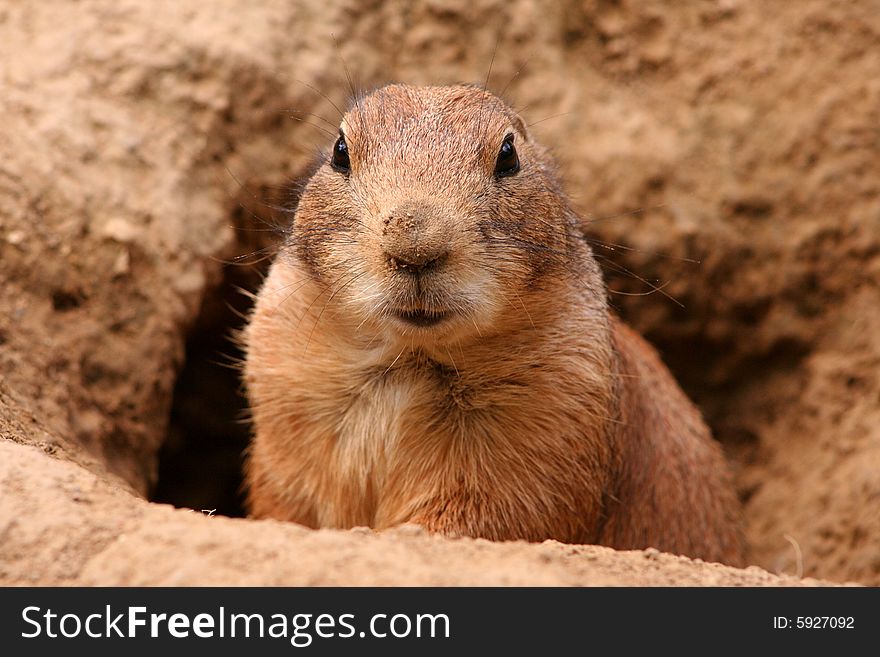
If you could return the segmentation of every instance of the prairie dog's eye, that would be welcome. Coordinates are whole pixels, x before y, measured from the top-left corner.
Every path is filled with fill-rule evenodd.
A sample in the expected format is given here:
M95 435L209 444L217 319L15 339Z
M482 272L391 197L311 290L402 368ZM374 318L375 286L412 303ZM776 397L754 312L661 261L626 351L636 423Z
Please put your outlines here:
M494 173L496 177L510 176L516 174L519 170L520 166L518 156L514 144L514 137L512 133L505 136L505 137L498 154L495 166Z
M335 143L333 148L331 160L331 166L336 170L343 173L348 173L350 170L350 162L347 144L344 135L341 134Z

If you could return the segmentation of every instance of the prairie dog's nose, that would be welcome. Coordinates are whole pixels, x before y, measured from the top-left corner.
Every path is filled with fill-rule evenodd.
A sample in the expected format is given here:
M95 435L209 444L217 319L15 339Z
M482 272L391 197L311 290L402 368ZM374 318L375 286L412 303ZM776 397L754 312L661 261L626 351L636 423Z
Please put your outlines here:
M422 202L409 202L399 206L386 215L382 232L384 253L389 267L415 274L425 273L441 266L449 254L449 223L438 209Z
M386 257L391 268L397 270L403 270L415 274L426 272L438 268L443 262L448 254L447 250L431 249L421 249L417 248L414 250L409 250L405 252L399 252L391 253L386 250Z

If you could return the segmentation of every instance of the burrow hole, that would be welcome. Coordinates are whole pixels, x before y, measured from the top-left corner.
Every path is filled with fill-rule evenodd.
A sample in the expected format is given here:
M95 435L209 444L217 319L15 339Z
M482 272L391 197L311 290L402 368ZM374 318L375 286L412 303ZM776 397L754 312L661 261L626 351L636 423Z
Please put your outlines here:
M254 302L250 294L257 291L276 251L286 217L272 209L280 203L293 207L295 183L279 193L278 188L242 189L239 197L230 202L230 215L237 239L234 254L223 262L220 285L206 291L199 314L187 337L184 364L175 383L167 435L159 454L158 477L149 500L218 515L241 517L245 515L243 481L244 453L251 437L251 428L247 418L247 403L238 366L244 355L234 336L243 326Z

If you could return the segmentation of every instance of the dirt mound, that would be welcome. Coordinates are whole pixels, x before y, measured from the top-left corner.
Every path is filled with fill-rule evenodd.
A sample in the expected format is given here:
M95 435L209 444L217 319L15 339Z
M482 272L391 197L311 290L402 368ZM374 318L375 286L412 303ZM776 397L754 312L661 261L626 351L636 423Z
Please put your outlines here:
M792 583L755 569L739 571L658 555L584 547L451 541L412 532L314 532L282 524L213 518L147 503L146 497L235 513L236 458L247 429L231 429L238 401L234 376L214 367L223 336L238 320L225 304L247 309L234 286L254 287L261 268L222 264L268 244L259 216L284 220L259 202L305 172L317 146L325 146L352 87L369 87L394 79L417 84L484 80L513 101L538 137L555 150L607 273L615 307L660 350L736 463L753 562L774 572L880 584L880 159L880 17L869 2L774 4L725 0L701 3L623 2L428 2L404 9L397 3L141 3L128 0L64 5L0 1L0 436L0 583L744 583ZM262 555L239 569L233 564L245 553Z
M200 513L144 502L70 463L47 457L36 448L0 441L0 534L3 538L0 583L18 585L481 585L629 585L670 585L781 586L814 585L820 582L772 575L756 567L741 570L654 552L619 552L599 546L575 546L549 541L538 545L520 542L494 543L481 539L450 539L426 534L421 527L409 525L380 534L365 528L348 531L311 530L289 523L208 517Z

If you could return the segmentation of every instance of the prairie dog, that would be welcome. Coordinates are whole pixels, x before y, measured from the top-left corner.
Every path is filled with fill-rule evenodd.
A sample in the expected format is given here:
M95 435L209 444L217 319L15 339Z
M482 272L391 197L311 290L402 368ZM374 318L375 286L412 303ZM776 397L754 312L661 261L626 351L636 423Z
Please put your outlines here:
M261 289L243 338L246 350L245 377L255 430L246 465L249 510L253 516L290 520L312 527L389 527L408 521L448 535L602 544L621 549L650 548L737 565L742 560L739 507L722 454L700 416L649 345L609 312L602 275L545 149L535 142L516 113L495 95L473 86L427 87L389 85L359 99L342 120L337 141L302 193L289 234Z

